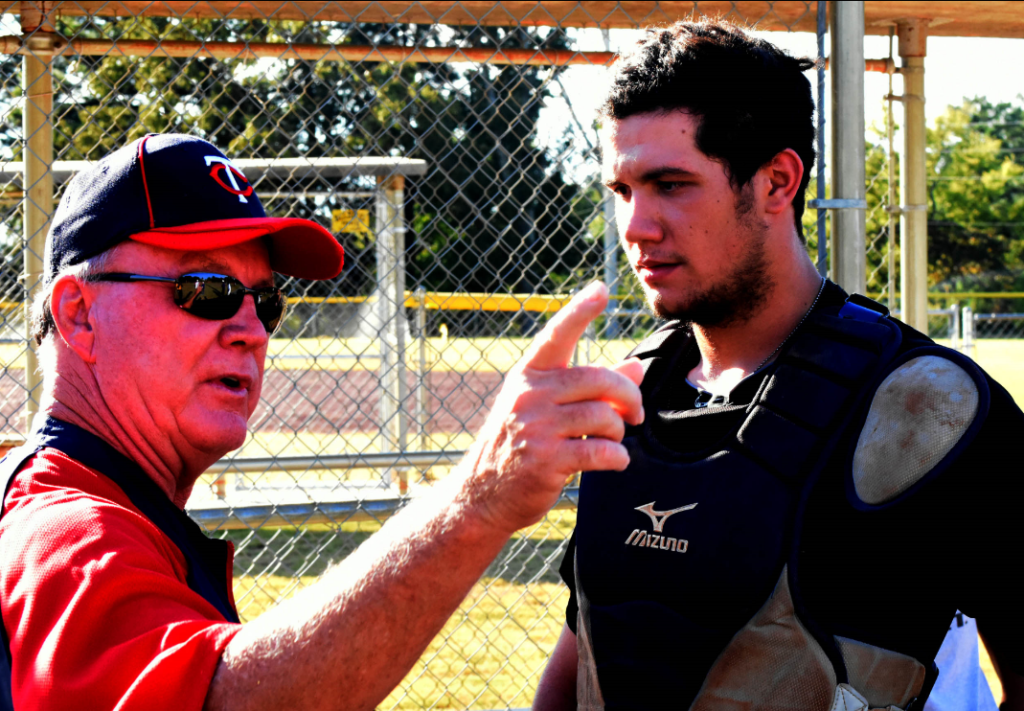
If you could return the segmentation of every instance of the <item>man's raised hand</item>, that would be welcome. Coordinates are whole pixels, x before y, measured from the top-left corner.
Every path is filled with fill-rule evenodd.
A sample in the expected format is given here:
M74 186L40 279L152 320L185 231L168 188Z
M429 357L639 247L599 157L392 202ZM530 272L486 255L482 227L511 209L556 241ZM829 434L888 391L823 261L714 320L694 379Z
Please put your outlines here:
M510 371L491 411L464 465L471 467L467 481L474 504L482 506L491 523L512 532L539 520L557 500L568 476L580 471L624 469L629 463L628 453L621 442L626 424L640 424L644 417L639 387L643 372L638 360L627 361L613 368L569 366L577 343L589 323L603 311L608 300L606 287L597 281L578 293L548 324L534 340L521 361Z

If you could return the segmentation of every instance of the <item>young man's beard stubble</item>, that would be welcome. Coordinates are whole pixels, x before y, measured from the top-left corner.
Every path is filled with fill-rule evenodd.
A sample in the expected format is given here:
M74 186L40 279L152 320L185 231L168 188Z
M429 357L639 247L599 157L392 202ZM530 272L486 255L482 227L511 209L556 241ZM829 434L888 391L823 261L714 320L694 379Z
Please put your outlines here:
M661 318L678 320L706 328L719 328L747 320L757 313L775 287L774 283L769 275L765 249L768 226L756 220L753 214L753 202L749 183L736 194L735 209L738 224L749 234L748 249L741 259L726 276L694 296L686 303L670 308L656 292L647 295L653 311Z

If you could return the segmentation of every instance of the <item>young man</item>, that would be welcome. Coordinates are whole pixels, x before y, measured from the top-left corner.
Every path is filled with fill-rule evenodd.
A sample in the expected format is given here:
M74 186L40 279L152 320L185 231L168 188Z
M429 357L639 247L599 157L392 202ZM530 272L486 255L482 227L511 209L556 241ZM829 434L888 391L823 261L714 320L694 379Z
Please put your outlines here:
M206 539L182 509L199 474L244 440L247 421L258 404L268 340L284 314L284 297L274 285L274 271L309 279L332 279L342 271L343 251L329 232L305 219L268 218L245 177L212 144L189 136L151 135L113 153L74 179L60 201L46 245L44 286L36 326L44 363L43 409L28 443L0 463L4 499L0 527L0 604L4 657L0 658L0 707L23 709L372 709L398 683L514 531L541 518L560 496L566 477L581 469L624 469L628 458L620 442L625 422L641 421L638 362L615 369L567 369L576 341L608 300L600 284L586 289L557 316L511 373L472 451L447 479L401 513L319 582L245 626L239 625L232 595L231 548L224 541Z
M654 311L671 322L633 351L644 362L644 425L626 429L630 463L624 476L589 472L582 479L577 527L561 571L572 592L566 626L538 691L535 709L832 709L921 708L936 678L933 662L957 608L979 619L1007 672L1023 673L1021 578L997 560L1014 560L1024 538L1013 511L1024 486L1009 470L1024 417L1007 393L967 359L888 317L883 307L862 297L851 297L818 275L805 250L800 227L808 176L814 159L811 90L802 72L811 66L721 21L650 29L631 54L618 60L602 118L603 179L617 197L617 220L624 249ZM954 558L963 576L949 576Z

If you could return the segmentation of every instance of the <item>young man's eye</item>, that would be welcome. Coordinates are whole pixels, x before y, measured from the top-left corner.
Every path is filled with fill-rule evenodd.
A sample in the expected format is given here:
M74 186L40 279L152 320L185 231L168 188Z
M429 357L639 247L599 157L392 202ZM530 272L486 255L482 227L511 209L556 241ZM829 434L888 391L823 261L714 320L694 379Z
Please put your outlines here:
M663 192L669 193L677 192L686 186L686 183L678 181L659 181L659 189Z

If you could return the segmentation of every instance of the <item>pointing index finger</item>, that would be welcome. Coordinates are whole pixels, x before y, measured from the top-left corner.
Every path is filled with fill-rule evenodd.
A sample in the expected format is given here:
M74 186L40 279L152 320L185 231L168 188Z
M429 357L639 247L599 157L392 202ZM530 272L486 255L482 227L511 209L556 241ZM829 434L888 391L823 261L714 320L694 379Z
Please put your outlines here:
M570 362L577 343L584 333L586 328L604 309L608 301L608 290L602 282L594 281L574 296L571 301L554 316L540 334L535 338L525 359L527 367L544 370L566 367Z

